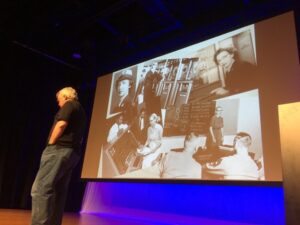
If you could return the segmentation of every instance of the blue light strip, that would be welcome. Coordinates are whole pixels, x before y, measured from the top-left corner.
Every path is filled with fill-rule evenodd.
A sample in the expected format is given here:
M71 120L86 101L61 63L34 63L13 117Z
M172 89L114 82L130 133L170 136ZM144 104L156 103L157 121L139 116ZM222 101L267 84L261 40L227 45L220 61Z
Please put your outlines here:
M104 208L109 211L113 212L114 208L120 208L142 210L151 212L171 214L225 221L233 221L243 223L264 224L281 225L285 224L284 201L283 188L271 186L247 186L225 185L195 184L164 184L142 183L94 183L90 182L87 187L82 210L84 212L102 213Z

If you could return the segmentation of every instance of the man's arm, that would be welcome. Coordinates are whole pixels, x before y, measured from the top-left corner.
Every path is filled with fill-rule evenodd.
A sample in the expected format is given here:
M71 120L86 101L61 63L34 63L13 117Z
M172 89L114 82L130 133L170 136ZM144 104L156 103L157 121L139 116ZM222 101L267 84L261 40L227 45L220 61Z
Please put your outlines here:
M68 124L67 121L66 121L61 120L56 123L49 139L48 144L53 145L51 144L55 144L57 140L63 133Z

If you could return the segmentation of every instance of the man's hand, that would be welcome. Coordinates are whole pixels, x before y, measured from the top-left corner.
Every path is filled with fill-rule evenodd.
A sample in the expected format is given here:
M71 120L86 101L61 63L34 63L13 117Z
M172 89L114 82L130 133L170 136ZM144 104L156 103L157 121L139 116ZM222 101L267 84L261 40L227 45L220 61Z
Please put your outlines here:
M57 140L63 133L68 124L66 121L61 120L57 122L54 127L52 131L51 135L49 139L48 144L51 145L55 144Z

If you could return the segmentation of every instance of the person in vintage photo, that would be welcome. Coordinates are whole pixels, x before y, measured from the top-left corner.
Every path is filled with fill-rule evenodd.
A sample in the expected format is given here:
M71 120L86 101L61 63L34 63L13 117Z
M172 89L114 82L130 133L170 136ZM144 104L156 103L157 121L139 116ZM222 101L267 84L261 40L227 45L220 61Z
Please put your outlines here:
M118 138L128 127L128 125L127 124L123 122L123 114L119 115L115 122L111 127L108 134L107 138L107 142L111 144L115 142Z
M222 68L224 76L225 83L225 87L221 87L216 89L211 92L213 94L220 95L224 95L241 92L253 89L257 86L257 77L256 70L257 70L256 66L248 62L239 60L237 53L233 48L220 48L215 52L214 56L214 60L216 64Z
M172 150L163 157L160 166L160 178L193 178L202 179L202 168L200 164L192 157L197 150L199 144L198 137L195 133L191 133L186 136L184 142L184 149L181 151L172 151Z
M117 92L118 97L118 101L116 106L114 107L113 112L120 112L123 114L123 118L124 122L128 123L133 119L134 115L134 107L131 98L130 93L132 89L133 83L132 70L128 69L122 71L121 75L118 77L115 83L115 87Z
M144 97L144 83L146 75L151 68L150 65L144 65L138 77L138 83L136 91L134 97L133 101L137 108L137 112L138 114L140 113L142 108L145 108Z
M233 145L236 152L234 155L220 158L219 160L215 162L207 163L206 166L208 174L222 175L224 179L233 180L259 180L259 172L258 167L254 160L253 160L249 154L249 148L252 143L252 138L248 133L244 132L240 132L235 136Z
M161 74L157 71L158 62L154 62L151 67L151 68L147 73L145 77L143 85L144 85L144 101L146 109L149 114L154 113L160 115L160 100L159 96L156 95L156 90L157 86L161 80L162 78Z
M139 144L144 143L146 142L147 136L147 130L149 126L149 122L147 116L145 108L142 108L140 111L139 115L136 117L132 126L132 128L131 128Z
M223 131L224 123L222 115L222 111L223 111L222 107L218 106L215 110L215 114L212 117L210 121L210 125L209 130L211 136L212 146L215 147L222 145L223 141L223 136L224 138Z
M156 160L160 153L160 148L162 144L163 131L163 127L159 124L160 120L160 117L154 113L150 115L149 119L149 123L150 125L147 130L147 139L144 145L139 147L137 151L138 153L139 154L143 156L142 168L144 169L152 166L152 163Z

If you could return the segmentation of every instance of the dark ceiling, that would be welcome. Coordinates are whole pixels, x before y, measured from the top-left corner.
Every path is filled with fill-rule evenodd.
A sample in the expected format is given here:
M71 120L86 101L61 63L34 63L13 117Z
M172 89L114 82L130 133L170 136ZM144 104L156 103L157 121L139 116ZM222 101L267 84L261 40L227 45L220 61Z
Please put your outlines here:
M299 28L299 1L279 0L268 1L240 0L223 1L219 0L202 1L198 0L88 0L43 1L36 0L13 0L1 3L0 28L2 38L9 42L54 61L95 76L154 57L183 46L209 38L222 32L255 22L294 9L296 16L297 24Z

